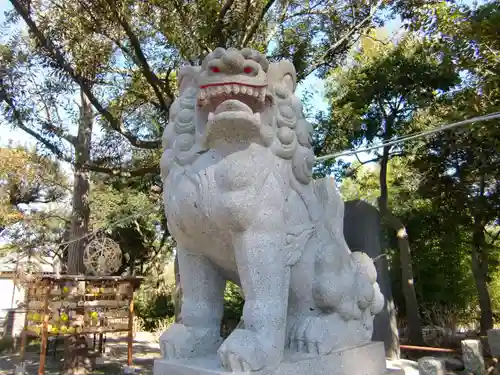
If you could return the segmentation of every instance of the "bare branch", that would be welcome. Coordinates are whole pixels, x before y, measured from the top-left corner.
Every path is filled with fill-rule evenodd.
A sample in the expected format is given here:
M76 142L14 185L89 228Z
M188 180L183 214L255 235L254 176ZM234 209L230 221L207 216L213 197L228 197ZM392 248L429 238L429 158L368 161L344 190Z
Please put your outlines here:
M50 58L54 60L63 71L71 77L76 84L78 84L96 110L106 119L112 129L120 133L134 146L141 148L152 149L159 148L160 144L160 140L149 141L141 140L129 132L125 127L121 120L114 117L109 110L104 107L92 92L90 82L85 78L78 74L66 60L64 56L53 43L53 42L47 39L30 16L29 12L20 0L9 0L17 12L23 19L41 47L43 47L48 54Z
M11 110L12 116L15 122L17 127L33 137L39 142L43 144L47 149L55 155L61 160L66 161L71 159L61 150L55 145L47 140L41 135L35 131L24 124L22 116L18 109L16 107L13 100L5 92L5 91L0 89L0 101L4 101ZM0 87L2 86L2 82L0 79Z
M136 57L134 60L138 64L146 79L151 86L157 97L164 114L168 114L168 112L173 100L171 91L167 84L165 88L169 97L165 98L161 89L161 82L151 68L145 56L138 38L127 21L119 13L116 9L115 0L108 0L108 3L113 11L118 21L123 28L130 42Z
M268 1L257 18L254 22L250 27L248 32L245 36L242 42L242 47L246 47L250 40L252 39L256 32L260 24L264 18L266 14L275 2L277 0L268 0Z
M363 161L361 161L357 156L357 154L355 154L358 159L359 163L360 164L353 169L348 170L346 173L346 177L350 177L354 175L357 171L359 169L363 166L369 163L376 162L377 162L381 159L378 157L369 160Z
M385 46L389 44L389 41L380 39L366 33L363 33L362 36L368 38L381 44Z
M22 130L42 144L61 161L74 165L74 161L72 157L66 154L54 144L47 140L40 134L35 131L24 124L21 114L10 97L7 96L4 90L0 90L0 100L6 103L12 112L12 116L15 121L17 127ZM159 166L144 167L135 169L106 167L91 162L82 166L82 167L94 172L104 173L106 174L125 177L132 177L143 176L147 174L159 174ZM2 84L0 79L0 88Z
M225 44L225 38L222 38L222 32L224 25L224 19L227 13L233 4L235 0L226 0L221 9L219 13L219 16L216 24L213 28L212 31L212 35L214 38L219 40L219 43L221 47L226 47Z
M327 63L328 57L338 48L357 32L363 29L368 22L374 17L376 11L379 9L383 2L383 0L379 0L377 4L371 9L369 14L365 18L355 25L348 31L338 40L333 44L330 47L316 63L312 64L312 66L301 75L301 78L305 78L319 68Z
M42 102L46 113L47 119L47 121L43 121L42 126L44 129L56 135L72 144L74 146L77 142L77 138L60 127L52 124L52 119L50 113L50 111L45 101L42 98Z
M121 168L103 167L98 165L90 164L85 167L94 172L104 173L110 175L124 177L138 177L143 176L149 174L160 174L159 166L154 166L138 168L137 169Z

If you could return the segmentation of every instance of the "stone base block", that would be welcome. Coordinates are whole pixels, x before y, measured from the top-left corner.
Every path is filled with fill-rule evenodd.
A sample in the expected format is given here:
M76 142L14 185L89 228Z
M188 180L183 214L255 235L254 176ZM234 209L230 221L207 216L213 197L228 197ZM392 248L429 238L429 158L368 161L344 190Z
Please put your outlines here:
M366 344L333 352L324 356L300 355L294 354L293 357L285 351L285 358L282 364L274 371L261 371L252 373L252 375L379 375L394 374L386 371L386 364L384 346L382 342L372 342ZM236 372L232 373L222 368L218 357L215 355L211 357L205 357L186 360L155 360L153 375L243 375L249 373Z
M24 375L28 372L26 372L26 367L24 363L20 364L22 365L16 365L14 371L14 375Z

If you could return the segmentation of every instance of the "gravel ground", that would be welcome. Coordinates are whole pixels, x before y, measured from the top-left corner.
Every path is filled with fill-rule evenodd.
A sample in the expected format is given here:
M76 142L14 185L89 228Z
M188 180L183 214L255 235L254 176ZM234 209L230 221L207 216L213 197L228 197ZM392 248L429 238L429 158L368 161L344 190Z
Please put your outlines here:
M135 374L146 375L152 375L154 359L159 358L160 356L157 337L150 333L146 332L137 332L134 340L133 351L133 366L136 370ZM126 366L127 358L127 346L126 337L107 338L105 349L105 353L103 357L104 363L96 366L92 374L99 374L114 375L122 374L123 366ZM13 374L14 367L19 364L19 353L4 353L0 355L0 375L9 375ZM39 357L39 348L30 346L26 353L26 367L28 375L36 375L38 371ZM54 359L51 354L47 358L45 375L53 375L61 373L61 366L63 359L60 354Z

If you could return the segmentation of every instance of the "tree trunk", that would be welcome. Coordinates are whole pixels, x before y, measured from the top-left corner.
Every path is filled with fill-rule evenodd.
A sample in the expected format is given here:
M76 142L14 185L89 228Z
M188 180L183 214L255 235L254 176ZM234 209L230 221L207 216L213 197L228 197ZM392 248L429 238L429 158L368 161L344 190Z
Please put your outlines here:
M85 95L81 91L81 111L77 137L74 145L75 151L74 178L74 186L72 204L72 212L70 234L70 238L71 242L68 249L68 262L67 266L68 274L84 274L83 253L87 240L90 211L89 204L89 172L86 166L90 160L90 152L93 123L93 117L91 105Z
M421 320L419 312L419 307L416 295L413 276L411 252L407 231L402 221L393 214L389 208L388 201L387 171L390 147L384 147L383 154L380 163L380 173L379 178L380 186L379 209L382 216L391 228L396 232L399 251L400 251L400 257L402 280L402 290L405 301L406 313L408 328L408 339L411 344L418 345L424 344Z
M89 220L90 212L89 203L90 175L86 166L90 160L91 139L93 126L93 118L92 107L86 96L81 91L81 103L80 118L77 137L74 144L75 154L74 177L74 187L72 205L72 213L70 233L70 244L68 250L68 263L67 267L68 273L73 275L84 274L83 255L84 249L87 243L87 238L89 227ZM91 365L86 339L84 336L69 337L66 341L66 350L64 367L66 375L86 374ZM78 314L83 314L86 312L82 309Z
M480 327L481 335L486 335L488 330L493 328L493 315L490 296L488 288L488 268L489 264L488 259L488 250L484 231L484 227L486 220L482 216L480 211L474 215L473 238L473 242L471 254L472 271L478 296L481 313L480 320ZM485 186L484 176L480 181L479 198L477 199L482 200L484 196Z

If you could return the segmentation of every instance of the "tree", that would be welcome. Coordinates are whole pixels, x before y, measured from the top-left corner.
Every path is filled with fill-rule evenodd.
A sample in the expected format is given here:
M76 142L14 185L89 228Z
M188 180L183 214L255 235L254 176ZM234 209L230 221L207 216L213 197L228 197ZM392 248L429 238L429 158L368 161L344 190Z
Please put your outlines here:
M345 55L353 41L381 20L376 15L384 6L384 1L349 2L340 0L333 2L321 0L305 3L298 1L256 1L230 0L222 2L192 1L179 2L170 0L137 2L126 0L41 1L27 4L23 1L11 0L14 11L9 14L11 22L23 21L29 32L29 39L17 35L2 47L4 67L0 74L0 99L7 120L32 136L58 158L72 163L75 168L75 198L71 233L70 270L79 273L82 268L80 259L87 227L88 208L85 201L88 171L138 177L150 173L158 174L160 138L167 121L170 106L176 95L174 70L184 63L199 64L201 56L217 47L253 47L263 52L271 49L270 59L291 58L297 66L300 79L315 71L336 66ZM73 103L76 92L89 103L81 102L85 113L90 113L90 105L95 115L95 126L86 120L86 133ZM92 126L102 128L101 140L90 143ZM129 157L133 154L143 162L137 163ZM77 136L71 133L76 122L78 126ZM85 147L80 142L89 142Z
M369 44L370 49L362 45L358 51L353 53L351 65L348 69L337 69L331 73L329 89L327 95L331 102L331 114L321 146L324 153L345 147L354 148L363 144L370 145L381 141L386 143L398 136L407 134L414 130L412 119L416 110L429 106L437 99L438 91L448 90L458 82L458 76L451 61L445 57L434 53L423 43L411 35L407 35L396 44L388 41L380 41ZM373 152L374 156L370 161L380 163L378 207L384 220L396 234L401 260L402 286L405 299L410 341L417 344L423 342L418 303L416 297L408 233L402 221L394 214L389 201L389 187L387 181L388 160L405 154L406 145L389 145L382 147L382 153Z
M0 148L0 233L7 244L1 248L2 255L17 253L17 259L26 258L53 258L57 256L54 251L53 242L59 240L66 220L63 204L69 192L67 177L63 172L59 163L50 158L39 155L35 149L28 149L17 146L10 145Z
M426 324L455 329L459 322L470 322L470 314L476 307L475 286L470 267L469 243L471 239L470 230L464 222L450 213L451 207L447 206L444 201L438 201L431 197L421 195L423 178L423 173L414 167L412 157L400 157L389 160L387 177L393 213L404 221L410 238L412 238L412 260L414 269L416 292L422 317ZM351 168L357 171L343 179L340 190L344 200L361 199L376 204L378 196L379 176L379 164L361 164L354 162ZM398 244L391 234L387 232L386 237L387 248L386 252L390 265L393 294L399 316L404 316L406 312L404 297L401 292L402 285ZM417 150L409 149L410 156Z
M488 329L493 327L493 314L488 286L496 264L497 238L499 218L498 150L500 149L498 127L488 123L475 124L468 132L448 132L434 136L420 149L416 164L425 176L424 192L439 204L446 204L452 214L466 226L470 235L469 246L471 254L471 264L481 310L481 331L484 335ZM491 1L476 8L472 8L441 2L433 14L423 10L415 15L415 27L419 27L434 48L454 59L464 78L460 88L445 95L437 106L429 112L423 113L421 121L432 124L457 121L498 111L500 103L500 83L498 76L500 65L498 54L500 46L498 38L500 14L499 1Z
M60 168L59 164L48 158L39 156L35 150L28 150L21 147L17 147L11 146L0 148L0 234L8 227L20 222L24 219L24 207L31 204L42 204L60 201L68 193L65 177Z

